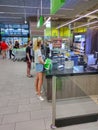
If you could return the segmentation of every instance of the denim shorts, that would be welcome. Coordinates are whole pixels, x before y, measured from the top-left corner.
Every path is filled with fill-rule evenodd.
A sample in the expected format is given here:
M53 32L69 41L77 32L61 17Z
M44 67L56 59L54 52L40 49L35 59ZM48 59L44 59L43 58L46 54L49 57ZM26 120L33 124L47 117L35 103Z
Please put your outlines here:
M36 72L43 72L44 69L43 64L38 63L37 62L35 66Z

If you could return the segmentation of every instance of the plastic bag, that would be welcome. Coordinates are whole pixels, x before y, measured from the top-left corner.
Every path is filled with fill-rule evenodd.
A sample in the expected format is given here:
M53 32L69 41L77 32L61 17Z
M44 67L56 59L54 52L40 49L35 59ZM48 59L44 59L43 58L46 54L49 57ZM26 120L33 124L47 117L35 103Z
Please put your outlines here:
M45 60L44 68L47 70L53 69L52 68L52 60L48 58Z

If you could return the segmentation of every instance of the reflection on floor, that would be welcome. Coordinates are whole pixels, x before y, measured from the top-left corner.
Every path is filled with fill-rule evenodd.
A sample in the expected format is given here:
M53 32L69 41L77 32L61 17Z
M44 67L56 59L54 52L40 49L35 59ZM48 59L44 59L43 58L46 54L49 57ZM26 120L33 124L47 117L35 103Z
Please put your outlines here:
M93 98L84 97L86 98L82 98L78 99L80 98L75 99L77 98L73 99L64 101L58 101L56 104L56 112L57 118L68 117L82 115L94 113L98 113L98 105L95 103L96 102L91 99Z
M90 97L97 105L98 103L98 95L91 95Z

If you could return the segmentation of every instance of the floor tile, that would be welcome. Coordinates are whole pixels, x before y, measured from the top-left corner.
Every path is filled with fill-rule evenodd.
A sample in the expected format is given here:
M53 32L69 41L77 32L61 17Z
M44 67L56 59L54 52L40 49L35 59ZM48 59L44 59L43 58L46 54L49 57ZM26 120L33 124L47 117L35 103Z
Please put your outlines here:
M18 99L10 99L8 103L9 107L11 105L24 104L29 104L29 98L20 99L22 98Z
M24 112L26 113L19 113L7 115L4 116L3 120L3 124L10 123L14 123L23 121L27 121L30 120L30 113L28 112Z
M6 125L0 125L0 130L15 130L15 124L8 124Z
M0 116L0 126L2 124L3 116L4 115Z
M0 114L9 114L16 113L18 111L18 107L16 106L10 106L6 107L0 107Z
M41 107L40 103L35 103L37 104L33 104L23 105L19 105L18 112L22 112L31 111L40 110L41 108Z
M24 122L20 123L16 123L16 129L14 130L46 130L45 127L44 120L34 120L32 121Z

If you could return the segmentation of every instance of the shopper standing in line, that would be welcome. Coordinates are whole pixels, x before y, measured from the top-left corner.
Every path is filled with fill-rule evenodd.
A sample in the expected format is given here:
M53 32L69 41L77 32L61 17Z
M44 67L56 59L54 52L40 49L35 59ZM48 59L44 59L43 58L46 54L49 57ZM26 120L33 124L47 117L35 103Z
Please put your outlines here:
M50 44L46 43L45 48L45 58L49 58L50 48L49 49L49 45Z
M18 41L15 41L15 43L14 48L19 49L20 46Z
M27 44L26 51L26 56L27 68L27 77L30 77L28 78L32 77L31 72L30 74L31 68L32 57L31 52L31 45L30 47L31 41L29 40Z
M35 56L34 54L35 58L35 62L36 76L35 81L36 93L38 96L38 97L42 102L44 99L41 95L41 89L43 82L43 70L44 60L42 59L41 46L41 38L39 38L35 41L34 46L34 52Z
M9 56L10 60L12 55L14 58L12 59L15 59L15 56L12 52L13 46L11 40L9 43Z

